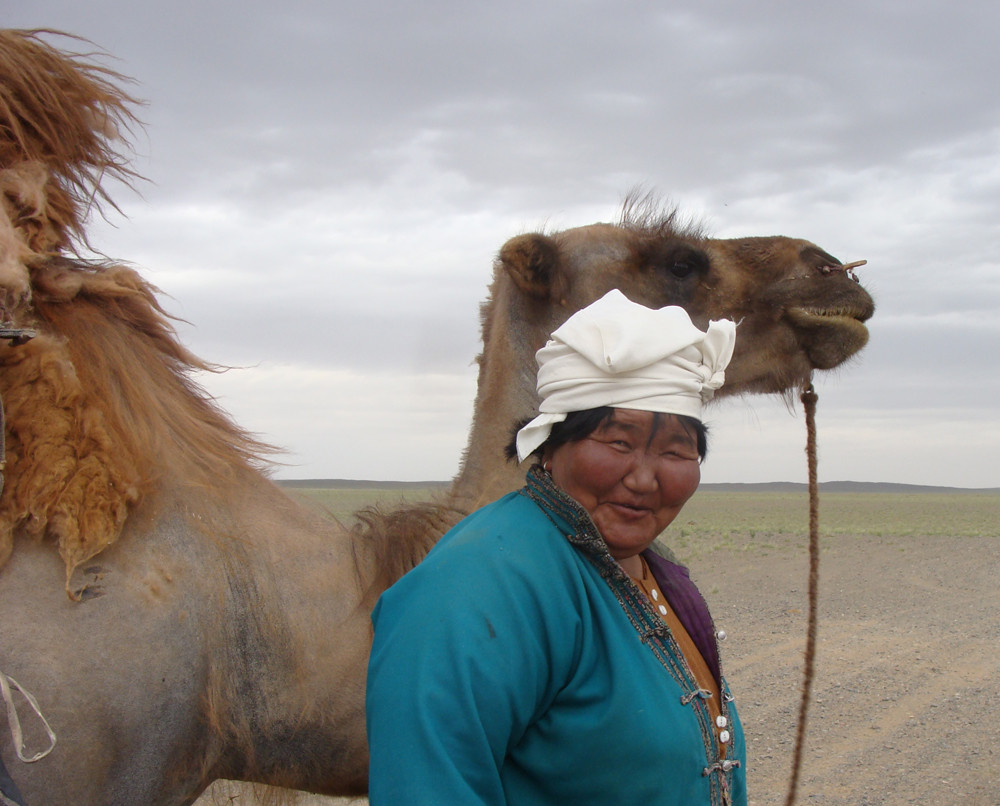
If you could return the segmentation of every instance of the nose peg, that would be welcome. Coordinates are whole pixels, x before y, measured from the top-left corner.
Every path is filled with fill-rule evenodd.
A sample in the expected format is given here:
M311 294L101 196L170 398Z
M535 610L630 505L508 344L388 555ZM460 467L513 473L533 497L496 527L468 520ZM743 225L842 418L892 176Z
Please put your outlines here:
M842 272L856 283L861 282L853 270L867 264L867 260L860 260L849 263L834 266L826 265L820 266L819 270L822 275L826 276L836 272Z

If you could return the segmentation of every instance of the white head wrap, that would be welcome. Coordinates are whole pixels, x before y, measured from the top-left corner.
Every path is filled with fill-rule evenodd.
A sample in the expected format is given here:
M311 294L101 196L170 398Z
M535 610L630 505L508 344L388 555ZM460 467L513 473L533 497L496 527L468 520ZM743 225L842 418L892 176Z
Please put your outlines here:
M564 420L567 413L605 406L686 415L702 420L702 407L724 383L724 370L733 355L736 325L730 320L710 321L707 333L697 329L684 309L673 305L656 310L631 302L617 288L569 318L536 354L538 365L537 389L541 399L540 414L518 432L516 442L519 461L523 461L547 439L553 425Z

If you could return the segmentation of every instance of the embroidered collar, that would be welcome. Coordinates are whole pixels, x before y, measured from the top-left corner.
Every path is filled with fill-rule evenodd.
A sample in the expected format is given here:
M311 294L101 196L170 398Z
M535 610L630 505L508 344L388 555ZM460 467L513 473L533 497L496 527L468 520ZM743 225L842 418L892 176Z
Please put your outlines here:
M555 484L550 474L536 464L528 472L525 487L520 491L538 504L542 510L555 524L571 544L579 548L598 569L606 580L629 581L628 576L611 554L590 515L578 502Z

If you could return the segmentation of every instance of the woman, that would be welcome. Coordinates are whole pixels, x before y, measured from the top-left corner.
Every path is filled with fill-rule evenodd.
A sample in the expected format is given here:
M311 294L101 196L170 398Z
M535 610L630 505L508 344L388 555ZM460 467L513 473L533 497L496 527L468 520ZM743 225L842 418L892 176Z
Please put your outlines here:
M540 414L516 434L518 458L536 457L525 487L472 514L448 533L422 563L381 596L373 615L375 634L368 679L367 714L371 750L370 797L371 804L492 804L746 804L743 735L720 670L715 631L706 605L684 569L652 552L653 542L697 488L706 444L701 408L722 382L736 334L733 322L711 322L707 333L696 328L681 308L647 309L613 291L569 319L538 354Z

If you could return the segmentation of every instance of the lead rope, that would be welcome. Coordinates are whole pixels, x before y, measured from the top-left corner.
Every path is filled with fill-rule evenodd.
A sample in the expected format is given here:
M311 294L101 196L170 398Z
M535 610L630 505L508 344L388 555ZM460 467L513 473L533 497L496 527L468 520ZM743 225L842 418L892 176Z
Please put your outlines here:
M8 720L17 756L22 762L29 763L37 762L49 754L56 745L56 735L43 715L34 696L14 679L0 672L0 692L6 705ZM20 721L13 698L13 689L19 691L34 711L46 731L49 741L49 747L30 756L26 756L24 752L25 743L23 737Z
M815 413L818 396L810 382L802 391L801 398L804 407L807 430L807 443L806 448L808 468L809 508L809 570L808 597L809 601L807 635L804 664L802 691L793 764L785 806L793 806L795 801L803 754L808 711L814 674L818 612L819 545L818 488Z

